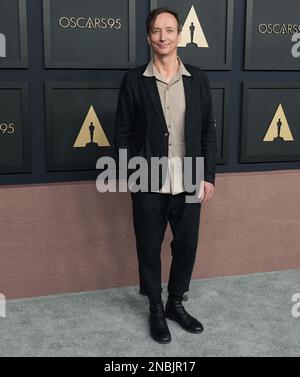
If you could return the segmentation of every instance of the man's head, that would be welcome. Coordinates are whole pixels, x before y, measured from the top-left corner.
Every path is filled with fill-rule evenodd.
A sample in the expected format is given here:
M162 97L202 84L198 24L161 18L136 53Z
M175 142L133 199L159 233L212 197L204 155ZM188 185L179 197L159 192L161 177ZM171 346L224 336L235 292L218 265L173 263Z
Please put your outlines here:
M177 54L177 47L180 42L181 36L181 25L180 20L178 14L174 11L168 8L157 8L152 11L149 15L147 21L148 42L152 47L153 51L156 55L163 56L169 56L173 54Z

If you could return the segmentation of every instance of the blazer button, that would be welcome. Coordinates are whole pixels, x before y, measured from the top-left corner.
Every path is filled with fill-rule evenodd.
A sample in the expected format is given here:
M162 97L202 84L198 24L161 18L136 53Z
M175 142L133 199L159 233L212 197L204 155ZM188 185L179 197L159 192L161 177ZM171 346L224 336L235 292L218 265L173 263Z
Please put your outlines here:
M167 137L169 136L169 133L165 133L164 136Z

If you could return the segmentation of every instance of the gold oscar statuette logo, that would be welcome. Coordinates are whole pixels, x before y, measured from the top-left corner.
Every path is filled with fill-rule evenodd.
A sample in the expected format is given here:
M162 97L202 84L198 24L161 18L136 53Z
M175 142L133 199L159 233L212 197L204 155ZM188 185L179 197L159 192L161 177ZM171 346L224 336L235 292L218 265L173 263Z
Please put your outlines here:
M6 58L6 38L4 34L0 33L0 58Z
M91 106L86 117L81 129L73 146L75 148L87 148L109 147L110 144L106 136L102 126L96 113L92 105Z
M192 46L200 48L209 48L209 46L202 27L194 6L192 6L190 10L186 20L183 26L181 38L181 41L178 46L179 47L183 48Z
M271 123L265 136L263 140L265 142L289 142L294 141L294 139L290 128L282 105L281 103L278 107L276 112Z

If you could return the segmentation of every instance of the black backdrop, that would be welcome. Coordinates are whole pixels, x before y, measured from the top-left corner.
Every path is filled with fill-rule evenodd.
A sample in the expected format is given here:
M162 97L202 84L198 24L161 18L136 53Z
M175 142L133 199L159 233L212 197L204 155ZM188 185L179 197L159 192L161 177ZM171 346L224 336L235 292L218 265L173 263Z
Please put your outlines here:
M29 58L29 69L0 69L0 82L13 81L26 81L29 85L30 120L32 139L32 173L0 175L0 184L19 184L95 180L98 175L98 171L52 172L47 172L46 163L46 153L45 100L44 85L46 81L88 81L121 82L125 70L53 70L44 68L43 12L42 5L42 0L28 0L27 7ZM300 168L300 162L295 162L240 164L241 125L242 115L242 81L292 81L299 80L299 72L271 71L244 71L245 36L246 26L246 0L237 0L235 3L233 40L233 62L231 71L209 71L208 76L211 81L229 82L231 87L230 104L230 118L228 130L227 164L218 166L217 173L296 169ZM137 65L146 63L149 58L149 53L146 38L145 21L150 7L149 0L137 0Z

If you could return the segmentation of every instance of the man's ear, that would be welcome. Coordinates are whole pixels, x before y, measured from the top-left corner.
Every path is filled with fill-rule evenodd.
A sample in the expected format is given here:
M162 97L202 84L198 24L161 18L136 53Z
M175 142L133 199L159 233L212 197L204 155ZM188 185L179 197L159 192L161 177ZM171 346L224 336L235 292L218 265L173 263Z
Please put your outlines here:
M151 45L151 43L149 35L147 37L148 44Z

